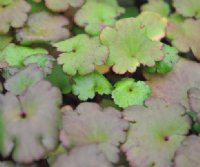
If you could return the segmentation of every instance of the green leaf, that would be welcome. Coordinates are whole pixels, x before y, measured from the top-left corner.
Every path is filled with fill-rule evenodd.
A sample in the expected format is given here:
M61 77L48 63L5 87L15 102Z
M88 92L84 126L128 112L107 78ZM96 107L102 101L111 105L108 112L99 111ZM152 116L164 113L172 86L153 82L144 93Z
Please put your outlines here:
M55 64L52 70L52 73L46 77L46 80L50 81L52 84L53 85L59 88L62 92L62 93L66 94L70 92L71 92L72 86L71 82L71 78L63 72L62 68L61 66L56 64L56 66Z
M31 64L24 69L20 71L13 76L6 80L5 84L4 85L6 89L7 90L17 95L19 95L25 92L29 87L34 85L35 84L39 81L43 79L44 75L43 73L36 64Z
M45 54L49 53L44 49L40 48L31 48L17 45L13 44L9 44L1 53L0 51L0 60L5 60L10 66L23 67L23 63L25 59L26 58L30 56L30 55L37 54Z
M85 100L94 98L96 92L97 93L101 95L106 94L110 94L112 89L112 86L108 80L101 74L97 72L94 72L85 76L82 76L78 75L73 78L74 82L73 87L72 85L72 90L73 94L77 95L81 100Z
M112 97L114 100L115 104L116 104L120 107L125 108L132 105L142 105L146 99L150 96L151 92L151 91L148 85L144 84L146 83L142 81L137 81L137 83L134 79L130 78L125 78L120 81L119 81L114 85L114 89L112 92Z
M165 74L171 71L172 71L173 67L177 62L179 58L178 54L178 50L176 48L172 47L171 47L168 45L164 45L163 50L165 56L163 60L156 62L156 64L152 67L145 67L145 71L149 73L154 73Z
M57 50L61 53L58 58L58 64L62 64L63 66L63 71L69 75L73 75L77 74L84 75L90 73L94 71L96 65L103 65L107 58L108 52L107 48L101 44L98 37L95 37L91 38L87 35L85 34L81 34L64 41L59 42L53 45L57 48Z
M0 51L1 51L8 45L9 45L12 40L12 37L9 35L0 35Z
M123 74L127 72L131 72L131 73L135 72L137 67L141 64L149 66L154 66L155 62L160 60L164 57L163 53L161 49L162 47L162 43L156 41L152 41L144 32L143 28L141 21L136 19L137 18L129 18L125 19L122 19L117 22L115 26L115 28L108 27L103 30L100 36L101 42L106 46L109 48L109 56L107 62L107 64L112 66L114 72L119 74Z

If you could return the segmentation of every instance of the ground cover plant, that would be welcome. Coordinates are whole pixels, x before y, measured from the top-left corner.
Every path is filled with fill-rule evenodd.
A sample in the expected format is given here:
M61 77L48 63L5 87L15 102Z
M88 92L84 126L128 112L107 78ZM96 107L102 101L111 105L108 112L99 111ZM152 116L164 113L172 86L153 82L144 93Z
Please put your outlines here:
M200 167L200 45L200 0L194 0L0 0L0 167Z

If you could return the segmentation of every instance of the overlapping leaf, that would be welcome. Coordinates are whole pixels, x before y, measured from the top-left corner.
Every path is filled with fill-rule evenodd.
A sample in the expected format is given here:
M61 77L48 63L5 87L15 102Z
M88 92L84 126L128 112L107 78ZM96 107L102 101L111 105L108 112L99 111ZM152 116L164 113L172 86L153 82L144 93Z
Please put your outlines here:
M120 12L119 14L120 9L123 13L123 8L117 6L117 2L115 1L116 4L115 7L112 3L108 3L107 1L101 1L95 0L93 1L89 0L91 1L87 1L78 12L77 12L75 16L75 20L76 24L82 27L84 27L86 32L92 35L99 35L102 30L107 26L112 26L115 24L117 16L119 16ZM113 0L111 1L115 2Z
M33 14L29 16L28 20L25 26L17 31L17 35L16 36L18 41L24 44L27 44L41 42L53 42L65 39L69 37L70 33L68 29L66 27L69 23L68 19L62 16L58 15L53 15L47 12L45 12L41 11L43 12L33 13Z
M45 54L49 53L44 49L40 48L31 48L17 45L13 44L9 44L1 53L0 51L0 60L5 60L8 64L9 66L22 67L23 67L24 61L26 58L32 55L37 54Z
M200 149L200 137L193 135L191 136L190 136L183 142L182 146L178 149L176 153L175 160L174 162L176 167L195 167L200 166L200 161L199 157Z
M110 94L112 89L112 86L108 80L101 74L97 72L96 72L83 76L78 75L73 78L74 82L73 87L72 85L72 90L73 94L77 95L81 100L86 100L94 98L96 92L97 93L101 95L106 94Z
M42 71L40 70L36 64L32 64L26 68L25 69L18 72L18 73L6 80L5 84L5 88L9 91L17 95L19 95L23 93L25 91L31 86L35 84L39 81L43 79L44 76Z
M48 8L53 11L56 12L66 11L70 6L73 7L75 7L76 8L81 6L84 2L84 0L45 0L45 3ZM41 0L33 0L36 2L41 2Z
M119 152L118 145L125 140L125 134L124 130L128 129L128 123L124 120L121 119L121 113L113 108L101 109L98 104L92 103L82 103L73 111L68 111L64 113L63 120L63 136L61 140L63 144L69 147L74 145L76 146L92 144L97 144L99 149L103 152L107 159L112 162L117 162L119 159L118 154Z
M180 0L174 0L173 3L173 5L176 9L176 11L186 17L193 17L200 18L200 1L198 0L181 0L181 3Z
M169 102L174 103L180 103L186 107L188 110L189 108L188 104L187 91L191 88L200 88L200 78L197 76L200 76L200 64L183 58L180 58L178 62L174 67L173 71L163 76L164 75L146 75L146 78L150 80L146 83L151 87L152 91L152 96L159 97L164 99Z
M116 23L115 28L112 28L108 27L103 30L100 36L101 42L109 48L109 55L107 63L113 66L113 71L120 74L124 74L126 72L135 72L137 67L141 64L149 66L153 66L155 63L155 61L159 61L163 58L162 45L160 42L153 41L147 37L143 31L143 27L141 27L141 22L136 20L135 18L127 18L129 19L124 19L120 20Z
M173 46L177 48L179 51L184 52L188 52L191 50L196 58L200 60L200 45L199 47L200 38L198 34L200 33L200 28L199 30L200 24L200 20L188 19L181 21L180 19L178 22L174 20L170 21L168 26L167 29L167 36L172 42ZM180 4L182 4L181 2Z
M152 98L146 101L145 106L133 106L125 110L123 115L130 123L130 127L128 133L127 141L125 143L121 148L126 152L127 158L131 167L145 167L149 166L160 167L172 167L172 161L176 151L181 144L184 139L190 128L190 122L188 117L184 116L185 112L185 108L178 104L170 104L161 99Z
M54 167L66 167L67 164L67 167L91 167L112 167L112 164L107 161L107 160L102 153L98 148L96 145L88 145L90 146L79 147L72 150L69 155L66 155L64 154L58 157L58 160L51 166Z
M58 64L62 64L63 66L63 71L70 75L81 74L79 75L84 75L92 72L95 70L95 66L104 64L107 58L108 52L107 48L105 46L101 45L99 40L98 37L95 37L91 38L87 35L85 34L81 34L74 37L64 41L59 42L53 45L57 48L58 51L62 52L59 56L58 60Z
M34 85L29 87L29 88L23 95L17 96L9 92L4 95L0 95L1 110L2 114L4 127L3 132L4 138L3 143L3 148L0 150L2 155L5 157L11 155L14 160L18 162L29 163L40 159L44 157L47 153L55 148L57 144L58 140L58 127L60 120L60 115L58 107L61 103L61 96L60 92L57 88L53 87L46 81L39 81Z
M7 3L5 7L1 6L6 4L3 2L8 2L10 1L3 1L0 5L0 34L5 34L9 31L10 27L18 28L23 26L28 17L27 14L31 9L30 5L24 0L16 0L14 1L13 1L8 4Z

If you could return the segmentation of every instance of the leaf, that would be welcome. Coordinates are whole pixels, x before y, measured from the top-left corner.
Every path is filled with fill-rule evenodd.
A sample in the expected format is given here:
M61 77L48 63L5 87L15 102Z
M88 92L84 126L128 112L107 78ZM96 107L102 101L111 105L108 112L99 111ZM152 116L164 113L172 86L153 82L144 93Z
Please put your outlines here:
M29 87L29 89L21 95L17 96L9 92L4 95L0 95L1 110L4 123L4 137L3 148L1 151L1 155L4 157L11 155L14 160L21 163L29 163L44 158L48 152L54 150L57 145L58 141L58 126L60 122L60 113L58 108L61 104L61 96L60 91L56 88L51 86L49 82L45 81L40 81L34 85Z
M26 1L22 0L16 0L11 2L7 5L8 6L2 7L0 4L0 34L5 34L9 31L10 27L18 28L23 26L28 17L27 14L31 9L31 7ZM14 11L14 15L13 13Z
M43 71L45 75L50 74L52 72L53 64L55 60L54 57L51 56L47 54L35 54L33 55L32 55L28 57L24 60L24 65L27 66L30 64L34 64L34 63L38 65Z
M54 167L66 167L66 163L67 165L67 167L87 167L91 166L98 167L113 167L107 160L102 153L98 148L96 145L87 145L89 146L80 147L76 148L71 151L69 155L64 154L58 157L58 160L51 166Z
M12 161L1 161L0 164L1 167L38 167L34 164L25 165L13 163Z
M174 163L176 167L196 167L200 165L199 153L200 147L200 137L198 136L192 135L188 137L187 137L185 141L183 143L181 147L177 150Z
M161 99L155 98L151 98L145 102L145 106L133 106L127 109L123 112L124 118L130 122L130 127L128 133L127 140L122 147L123 151L126 152L126 155L131 167L145 167L149 166L160 167L168 167L172 166L172 161L175 153L178 148L181 144L184 139L190 128L190 122L189 117L183 116L185 112L185 108L178 104L172 104L168 103Z
M197 76L200 76L200 64L193 61L187 60L183 58L180 58L176 65L174 66L173 71L165 75L150 75L146 74L145 77L150 81L147 81L147 83L151 88L152 92L152 96L162 98L171 103L179 103L183 105L188 109L189 109L188 103L187 92L190 88L200 88L200 78Z
M148 85L144 84L146 83L142 81L137 81L137 82L132 78L123 78L122 80L117 82L114 86L114 90L112 92L112 97L114 100L115 104L116 104L120 107L125 108L132 105L142 105L144 101L145 100L150 96L151 92L151 91Z
M44 75L42 71L40 70L36 64L32 64L30 65L24 69L20 71L16 74L8 79L6 81L4 85L6 89L7 90L11 92L16 95L19 95L25 92L29 87L34 85L35 84L39 81L43 79Z
M163 49L165 56L163 60L156 62L155 66L151 67L145 67L145 72L152 73L165 74L173 70L173 67L177 62L179 58L178 54L178 50L175 48L168 45L164 45Z
M45 54L49 53L44 49L40 48L34 48L34 49L32 48L21 46L13 44L9 44L1 53L0 51L0 60L4 60L11 66L19 67L23 67L23 63L25 59L26 58L32 55L37 54Z
M0 51L1 51L8 45L9 45L12 40L12 37L9 35L0 35Z
M112 86L108 80L101 74L97 72L94 72L85 76L75 75L77 76L73 77L74 83L72 86L72 90L73 94L77 95L79 98L79 99L83 100L87 101L86 100L94 98L96 92L97 93L101 95L106 94L110 94L112 89Z
M197 113L197 118L200 123L200 89L196 88L192 88L188 90L188 96L189 106L190 110Z
M86 2L76 14L74 19L75 19L76 24L80 26L85 28L85 32L86 32L89 34L94 36L99 35L102 30L107 26L112 26L115 24L116 20L116 19L119 15L124 12L122 7L117 6L117 4L116 0L115 1L116 5L114 6L113 6L105 1L105 0L100 2L97 0L92 1L90 0L91 1L86 1ZM119 10L121 10L120 14L119 12ZM115 2L113 0L111 1Z
M70 92L71 92L72 86L71 82L71 78L62 71L62 67L61 66L56 64L56 66L55 64L52 70L52 73L46 77L46 81L47 80L53 84L51 85L55 85L54 86L59 88L62 92L62 93L66 94Z
M54 42L62 40L68 38L70 34L69 30L66 27L69 23L68 19L60 15L54 15L50 13L42 11L43 12L40 12L34 13L30 15L27 22L24 27L18 30L17 31L16 37L19 42L23 44L28 45L33 43L37 43Z
M73 111L68 111L64 113L63 118L63 127L62 131L64 136L60 139L64 145L68 147L73 146L80 146L92 144L97 144L99 149L100 149L109 161L116 163L119 159L119 154L118 156L119 151L118 147L120 143L122 143L125 139L125 134L124 130L128 129L128 124L125 120L121 119L121 113L117 110L113 108L109 108L103 109L97 104L93 103L82 103Z
M170 5L164 1L162 0L149 0L149 2L143 5L142 4L141 10L144 11L149 11L157 13L161 15L162 16L167 17L169 15L170 11Z
M174 0L173 3L173 5L178 13L181 14L186 17L193 17L200 18L200 1L198 0L182 0L180 4L180 1L178 0Z
M59 42L55 44L54 45L61 54L60 54L58 59L58 64L62 64L63 66L63 71L69 75L73 75L77 74L84 75L90 73L94 71L96 65L103 65L107 58L108 52L107 48L105 46L101 45L99 40L98 37L95 37L91 38L87 35L85 34L81 34L64 41Z
M66 11L69 7L73 7L76 8L81 6L84 2L84 0L55 0L57 1L53 0L45 0L45 3L47 7L51 10L55 12L59 12ZM41 0L33 0L36 2L41 2Z
M166 18L157 13L149 11L145 11L147 12L142 12L141 14L137 16L136 21L139 22L140 26L140 29L151 39L155 41L159 41L160 40L164 37L165 37L166 33L166 29L168 21Z
M101 42L106 46L109 48L109 56L107 62L108 65L112 65L113 66L113 70L114 72L119 74L123 74L127 72L131 72L131 73L135 72L137 67L141 64L149 66L153 66L155 63L155 61L159 61L163 58L162 45L160 42L153 41L151 40L142 32L141 27L140 21L134 21L137 19L133 18L126 18L128 19L123 19L116 22L115 28L112 28L108 27L103 30L100 36Z
M200 32L199 28L200 26L200 20L188 19L185 20L181 22L174 21L170 21L168 26L167 29L167 37L172 41L172 45L178 49L180 51L185 53L190 51L191 50L196 58L199 60L200 60L200 46L199 48L200 37L196 34L199 34Z

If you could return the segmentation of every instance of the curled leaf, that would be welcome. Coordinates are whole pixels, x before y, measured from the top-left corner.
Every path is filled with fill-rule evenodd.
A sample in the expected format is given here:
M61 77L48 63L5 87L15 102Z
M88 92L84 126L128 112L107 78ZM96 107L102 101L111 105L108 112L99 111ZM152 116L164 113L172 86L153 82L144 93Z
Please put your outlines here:
M58 141L58 127L60 120L60 116L59 107L61 103L61 96L60 92L57 88L53 87L46 81L39 81L34 85L29 87L29 89L21 95L17 96L9 92L4 95L0 95L1 110L3 119L4 127L3 131L4 135L3 147L0 151L2 156L6 157L11 155L14 160L21 163L29 163L40 159L45 157L48 152L54 150L57 145Z
M69 37L70 33L68 29L66 27L69 23L68 19L62 16L57 15L53 15L47 12L41 11L43 12L33 13L33 14L29 16L28 20L25 26L17 31L17 35L16 36L17 40L23 44L28 44L42 42L55 42Z
M87 35L85 34L81 34L64 41L59 42L53 45L57 48L58 51L62 52L59 56L58 60L58 64L62 64L63 66L63 71L70 75L81 74L79 75L84 75L90 73L94 71L96 65L102 65L106 61L108 53L108 51L106 47L100 44L98 37L95 37L91 38Z
M23 26L28 17L27 18L27 13L31 10L31 6L24 0L17 0L10 2L7 6L3 7L1 3L0 8L0 34L5 34L9 31L10 27L18 28Z
M173 158L176 151L181 144L184 139L190 128L190 121L188 117L184 116L185 112L185 108L178 104L170 104L161 99L151 98L145 102L145 106L133 106L125 110L123 116L130 122L130 126L127 139L125 143L122 147L123 151L126 152L127 158L129 162L131 167L145 167L149 166L160 167L171 167Z
M101 74L97 72L95 72L90 74L89 74L85 76L76 75L73 79L75 83L73 84L72 89L73 94L77 95L81 100L85 100L94 98L96 92L97 93L101 95L106 94L110 94L112 89L112 86L108 80Z
M63 118L63 128L62 130L63 136L61 139L62 143L68 147L73 146L78 146L92 144L97 144L99 149L103 152L107 159L112 162L117 162L119 159L118 154L119 152L118 145L125 140L125 134L124 130L128 129L128 123L124 120L121 119L121 113L117 110L113 108L102 109L100 106L94 103L82 103L73 111L68 111L64 113Z
M146 83L142 81L137 81L137 83L134 79L130 78L125 78L120 81L119 81L114 85L114 89L112 92L112 97L114 100L115 104L123 108L125 108L132 105L142 105L145 99L146 100L148 98L151 92L151 91L148 85L144 84Z

